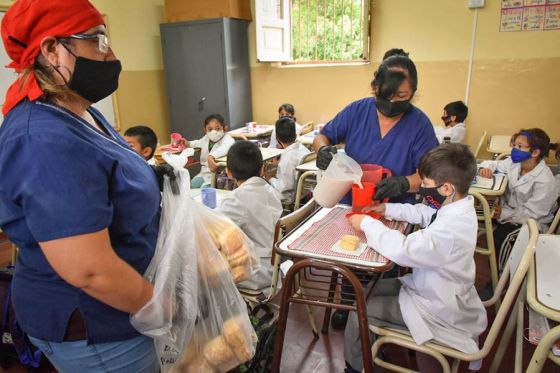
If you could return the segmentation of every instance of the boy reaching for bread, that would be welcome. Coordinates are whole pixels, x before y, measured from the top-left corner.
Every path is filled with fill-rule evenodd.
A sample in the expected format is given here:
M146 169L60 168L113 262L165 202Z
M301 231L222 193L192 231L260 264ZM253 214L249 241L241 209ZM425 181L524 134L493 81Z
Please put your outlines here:
M413 272L400 278L383 279L378 282L367 304L368 319L371 324L409 330L417 344L433 340L467 353L473 353L479 350L477 337L485 330L487 323L486 312L474 286L475 274L475 264L473 256L476 243L478 225L472 196L466 195L477 170L475 158L465 144L444 144L427 152L419 164L419 172L422 182L420 193L429 205L384 203L366 208L390 219L405 221L414 224L419 224L424 228L406 236L367 215L353 215L348 219L354 228L365 233L368 245L398 265L412 267ZM345 358L350 371L362 371L362 354L356 313L351 313L345 332Z
M259 260L260 267L249 279L236 285L241 288L262 291L266 296L272 281L272 267L271 260L275 226L282 213L281 195L262 177L264 170L262 155L257 145L248 141L237 141L229 150L227 156L227 175L235 179L238 187L228 196L224 199L217 210L229 218L240 227L243 232L251 239L254 244Z

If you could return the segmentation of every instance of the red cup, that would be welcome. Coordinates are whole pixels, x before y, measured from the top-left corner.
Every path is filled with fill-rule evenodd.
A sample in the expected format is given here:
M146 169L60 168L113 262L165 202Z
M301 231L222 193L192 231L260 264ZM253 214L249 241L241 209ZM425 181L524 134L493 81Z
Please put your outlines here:
M178 133L171 133L171 146L175 148L178 147L179 147L180 143L181 138L182 140L182 135Z
M362 182L363 189L357 184L352 184L352 212L359 212L365 207L369 206L372 202L373 197L375 193L375 184L368 182Z

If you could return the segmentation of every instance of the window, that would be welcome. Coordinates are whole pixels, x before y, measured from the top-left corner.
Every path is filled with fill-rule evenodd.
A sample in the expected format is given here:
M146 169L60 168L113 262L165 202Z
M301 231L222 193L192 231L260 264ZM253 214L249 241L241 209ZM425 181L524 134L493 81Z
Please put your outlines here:
M257 59L262 62L268 61L292 63L326 63L367 61L369 58L370 0L255 0L257 40Z

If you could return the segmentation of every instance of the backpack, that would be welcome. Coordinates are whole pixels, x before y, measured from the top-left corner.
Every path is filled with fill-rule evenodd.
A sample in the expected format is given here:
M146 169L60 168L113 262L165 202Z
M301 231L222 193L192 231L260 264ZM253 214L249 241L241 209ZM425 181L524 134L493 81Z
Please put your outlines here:
M11 300L11 283L13 276L14 266L0 268L0 333L1 337L0 344L0 366L5 369L9 367L13 360L19 360L20 364L33 368L39 367L41 360L42 354L36 347L32 345L27 336L19 326L16 320Z
M254 357L249 361L241 365L231 372L235 373L263 373L271 371L275 340L278 325L278 321L273 312L267 304L259 304L250 311L249 317L257 335L258 339Z

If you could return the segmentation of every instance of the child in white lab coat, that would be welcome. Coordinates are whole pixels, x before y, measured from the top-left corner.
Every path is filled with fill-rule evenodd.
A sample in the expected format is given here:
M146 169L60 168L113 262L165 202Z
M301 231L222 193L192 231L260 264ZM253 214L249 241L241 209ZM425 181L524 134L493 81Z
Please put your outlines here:
M205 134L201 139L197 140L187 141L185 146L194 148L196 147L201 148L201 153L200 157L201 169L200 173L191 181L191 188L198 188L211 185L212 174L217 168L216 159L226 155L230 147L234 144L235 140L227 133L227 126L223 117L219 114L212 114L205 118L204 125Z
M419 224L424 228L406 236L398 231L387 228L383 223L366 215L354 215L349 218L352 227L365 233L368 245L398 265L412 267L412 273L397 279L383 279L379 281L367 303L368 320L371 324L409 330L416 343L420 344L434 340L467 353L479 351L478 337L487 327L486 312L474 286L475 276L474 252L476 244L478 224L472 196L466 195L477 170L475 158L464 144L444 144L427 152L419 164L419 173L422 179L420 193L430 205L416 204L383 203L367 208L387 218ZM345 333L345 359L352 369L362 370L362 353L360 345L357 319L355 313L351 313Z
M445 142L458 143L462 143L464 139L466 130L464 122L468 114L468 107L461 101L456 101L448 104L444 107L443 114L441 118L444 123L445 127L436 126L434 129L437 137L440 144Z
M296 135L299 135L301 133L302 127L301 125L297 123L295 116L295 107L291 104L287 103L281 105L278 109L278 118L280 119L286 117L293 119L295 123L296 131ZM271 135L270 142L268 148L277 148L278 144L276 132L276 129L274 129Z
M147 161L151 165L157 165L153 156L155 151L157 147L158 141L157 137L154 131L150 128L146 126L139 125L139 126L130 127L125 131L124 136L125 139L131 147Z
M237 141L229 150L227 154L227 175L235 179L238 187L228 196L223 200L217 210L225 215L235 222L254 243L260 263L258 271L249 279L237 285L241 288L260 290L267 296L272 280L272 267L271 260L275 226L282 213L281 195L263 178L264 168L262 153L256 144L248 141Z
M494 217L497 221L497 226L494 232L494 241L500 269L505 263L521 227L530 218L536 219L540 232L546 232L557 208L558 185L549 167L545 164L544 157L548 154L550 143L550 138L543 130L536 128L532 129L522 130L512 136L512 150L511 157L503 160L491 161L483 161L480 165L479 175L483 177L492 177L494 172L501 172L508 175L508 186L499 204L495 204Z
M281 156L277 169L276 176L269 180L270 184L278 191L282 194L282 200L286 203L292 203L294 200L294 192L297 173L296 168L301 162L304 156L311 152L307 148L296 140L295 121L288 117L283 117L276 122L275 127L275 133L279 148L285 149Z

